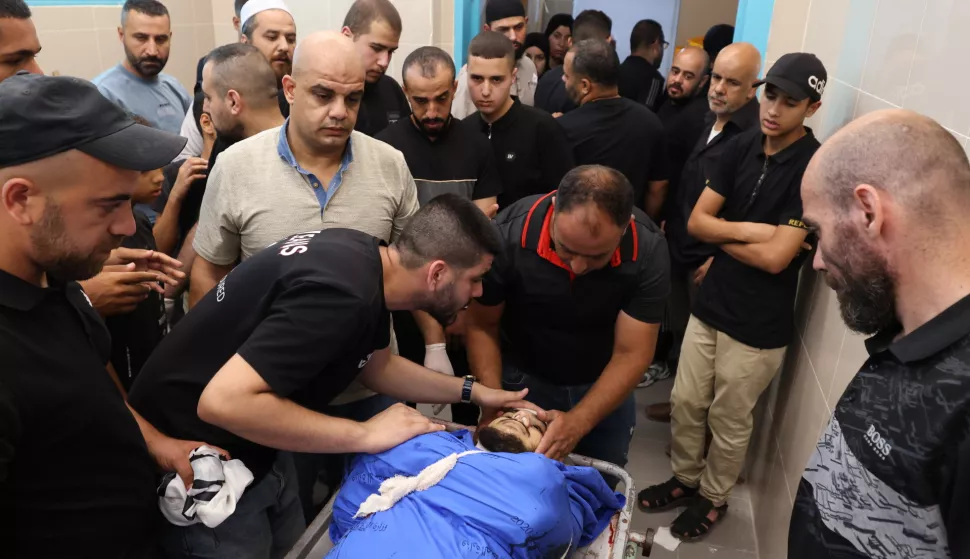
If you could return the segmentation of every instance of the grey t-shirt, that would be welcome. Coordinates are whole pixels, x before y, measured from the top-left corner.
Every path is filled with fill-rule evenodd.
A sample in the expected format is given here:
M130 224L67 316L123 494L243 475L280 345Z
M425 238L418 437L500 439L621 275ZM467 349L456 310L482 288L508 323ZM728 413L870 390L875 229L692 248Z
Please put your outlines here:
M183 86L173 77L166 74L160 74L154 79L146 80L131 73L120 64L97 76L92 81L106 98L133 114L144 118L155 127L179 135L183 120L191 104L190 96Z

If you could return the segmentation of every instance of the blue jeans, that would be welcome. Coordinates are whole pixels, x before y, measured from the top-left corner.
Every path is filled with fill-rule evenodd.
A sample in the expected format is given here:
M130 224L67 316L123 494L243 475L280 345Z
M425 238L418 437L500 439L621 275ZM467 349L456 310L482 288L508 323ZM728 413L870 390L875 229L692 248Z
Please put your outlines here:
M632 392L615 411L607 416L580 441L573 452L582 455L606 461L624 467L627 462L629 449L636 420L636 405ZM545 380L528 374L513 365L505 364L503 368L503 389L510 390L530 389L526 399L544 409L567 411L575 407L591 388L592 384L565 386L554 385Z
M305 520L309 524L317 514L313 502L313 489L322 469L326 474L326 483L332 495L342 481L350 454L316 454L296 453L294 457L299 488L299 495ZM364 422L387 409L397 401L390 397L378 394L365 399L340 405L328 407L325 413L330 416L348 419L359 422Z
M196 524L186 527L167 525L162 538L162 546L167 558L230 559L282 559L295 544L306 528L297 492L296 475L291 454L280 451L271 469L263 478L247 488L238 503L235 512L216 528L209 528L202 524Z

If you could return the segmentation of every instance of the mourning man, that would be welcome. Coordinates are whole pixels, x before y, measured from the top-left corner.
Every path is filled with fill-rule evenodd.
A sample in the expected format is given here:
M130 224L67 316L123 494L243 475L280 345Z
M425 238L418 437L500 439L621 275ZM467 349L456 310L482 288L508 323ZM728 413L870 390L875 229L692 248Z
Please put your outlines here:
M566 92L564 78L564 66L560 65L545 73L537 86L534 106L556 116L567 113L577 107ZM571 37L567 41L567 51L575 44L588 39L596 39L609 44L613 42L611 33L612 21L605 13L599 10L585 10L576 17Z
M619 95L644 105L656 112L663 100L664 86L664 77L659 71L667 45L661 25L654 20L646 19L636 23L631 31L630 44L630 54L623 62L620 67Z
M35 26L32 21L29 7L21 0L5 0L0 2L0 82L22 70L38 74L42 73L36 58L41 49Z

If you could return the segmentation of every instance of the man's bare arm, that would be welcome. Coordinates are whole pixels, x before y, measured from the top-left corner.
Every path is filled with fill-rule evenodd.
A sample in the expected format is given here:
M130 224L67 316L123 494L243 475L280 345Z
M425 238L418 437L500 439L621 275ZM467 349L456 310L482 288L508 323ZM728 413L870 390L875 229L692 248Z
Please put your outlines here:
M493 388L502 388L502 360L500 348L500 326L505 304L486 306L473 300L466 312L466 348L471 372L483 385Z
M201 256L197 255L192 265L190 286L189 293L189 308L194 307L210 290L214 288L219 281L231 272L234 267L233 265L227 265L223 266L214 264L210 262Z
M648 188L645 203L645 211L649 217L659 224L660 215L668 189L669 181L664 180L662 181L652 181L648 183Z
M768 241L748 244L736 243L725 244L721 246L722 250L741 262L772 274L778 274L786 269L802 249L808 233L806 229L788 226L778 226L774 235Z
M774 226L764 224L748 222L732 222L717 217L725 203L725 198L709 187L705 187L689 218L688 225L688 233L694 238L703 242L720 245L726 243L747 243L767 241L774 233Z

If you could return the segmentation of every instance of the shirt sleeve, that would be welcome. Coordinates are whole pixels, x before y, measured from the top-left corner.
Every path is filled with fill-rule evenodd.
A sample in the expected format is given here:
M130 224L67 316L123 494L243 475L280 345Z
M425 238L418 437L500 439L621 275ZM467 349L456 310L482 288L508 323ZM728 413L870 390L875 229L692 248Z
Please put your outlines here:
M405 183L400 204L399 203L397 214L393 217L392 229L390 239L392 243L397 239L412 216L418 211L419 207L416 184L412 176L402 155L399 155L400 174Z
M808 229L802 219L803 215L803 205L800 193L800 188L803 173L799 173L792 181L789 187L789 197L783 210L779 218L778 224L803 229Z
M554 119L544 119L536 139L538 143L538 152L540 156L540 183L542 187L542 192L550 192L557 189L565 174L575 167L572 150L566 138L565 132L560 124Z
M192 245L198 255L215 265L224 266L235 263L239 256L241 244L241 235L231 208L233 196L228 192L230 179L226 173L224 160L217 162L208 178L201 206L196 234Z
M186 138L187 142L181 153L177 156L175 160L184 160L190 157L197 157L201 155L203 146L202 138L194 119L193 105L190 104L180 130L180 136Z
M730 198L735 189L735 183L737 168L737 151L738 139L742 136L737 136L730 140L719 160L713 167L713 169L706 181L705 186L710 188L726 199Z
M479 200L497 196L503 192L503 187L501 179L497 169L493 151L486 137L480 134L475 134L474 137L477 143L476 149L481 154L480 161L480 167L474 189L472 199Z
M346 357L345 352L350 348L358 346L360 338L368 330L367 317L372 311L361 299L331 286L305 280L281 292L269 309L267 315L237 352L266 382L278 396L287 397L308 384L331 366Z
M666 240L661 238L654 247L650 256L643 261L639 272L636 291L624 306L622 310L632 318L645 323L661 323L664 316L665 303L670 291L670 265Z
M459 120L463 119L469 115L474 114L477 110L472 101L468 85L467 66L463 66L460 71L457 79L458 84L452 109L452 116Z
M0 383L0 493L10 473L10 468L16 456L16 450L22 435L22 426L19 411L16 404L17 398L7 387Z

